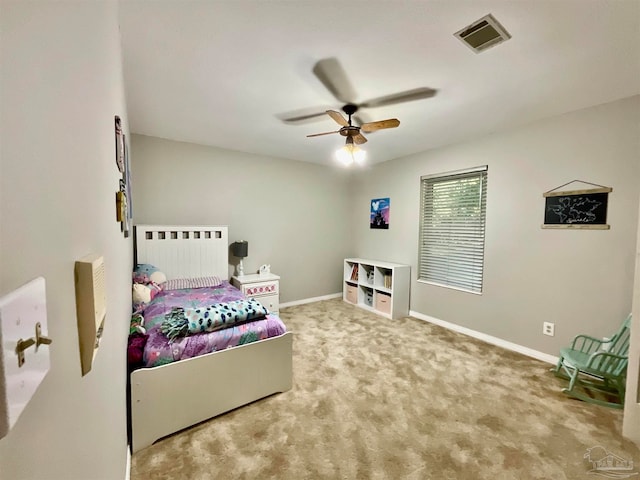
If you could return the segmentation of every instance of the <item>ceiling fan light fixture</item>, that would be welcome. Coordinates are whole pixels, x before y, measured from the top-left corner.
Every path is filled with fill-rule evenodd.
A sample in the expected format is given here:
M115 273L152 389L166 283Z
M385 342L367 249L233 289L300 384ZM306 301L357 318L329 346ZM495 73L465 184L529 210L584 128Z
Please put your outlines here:
M341 163L345 166L349 166L353 164L362 165L365 163L366 152L358 146L353 143L353 139L350 137L348 137L345 145L336 152L336 157L340 163Z

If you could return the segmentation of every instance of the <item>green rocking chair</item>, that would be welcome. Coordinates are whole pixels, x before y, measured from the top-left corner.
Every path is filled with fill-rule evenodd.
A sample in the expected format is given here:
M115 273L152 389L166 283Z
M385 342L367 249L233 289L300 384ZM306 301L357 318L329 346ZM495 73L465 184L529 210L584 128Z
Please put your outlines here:
M552 371L557 377L569 379L569 386L561 391L570 396L584 401L614 408L623 408L625 392L626 374L630 336L631 313L616 332L610 339L599 339L586 335L579 335L575 337L570 347L561 349L558 364ZM598 396L616 400L608 401L588 394L599 391Z

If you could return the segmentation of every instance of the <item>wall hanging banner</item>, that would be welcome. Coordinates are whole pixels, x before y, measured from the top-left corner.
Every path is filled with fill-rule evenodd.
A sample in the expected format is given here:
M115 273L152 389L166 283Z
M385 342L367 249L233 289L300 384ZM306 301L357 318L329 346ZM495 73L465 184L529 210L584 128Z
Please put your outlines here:
M552 228L592 229L611 229L606 222L608 199L608 195L613 189L608 187L578 180L574 180L544 193L545 201L544 223L541 227L548 229ZM595 187L579 190L558 190L574 182L584 183Z

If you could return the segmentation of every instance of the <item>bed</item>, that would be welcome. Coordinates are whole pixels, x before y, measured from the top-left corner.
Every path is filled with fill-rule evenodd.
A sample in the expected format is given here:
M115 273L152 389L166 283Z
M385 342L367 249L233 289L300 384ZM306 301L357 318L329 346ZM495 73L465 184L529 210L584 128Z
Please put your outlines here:
M130 375L131 448L135 452L170 434L275 393L287 391L292 388L292 332L285 332L276 336L188 358L183 348L174 362L133 370ZM135 236L136 262L155 265L170 279L218 276L221 280L225 295L238 295L228 283L228 257L229 247L227 226L191 226L137 225ZM274 316L269 314L265 321Z

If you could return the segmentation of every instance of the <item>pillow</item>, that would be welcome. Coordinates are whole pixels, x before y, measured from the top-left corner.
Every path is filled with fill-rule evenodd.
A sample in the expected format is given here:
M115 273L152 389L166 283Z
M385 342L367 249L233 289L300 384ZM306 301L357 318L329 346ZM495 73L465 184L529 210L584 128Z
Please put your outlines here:
M133 271L133 283L147 284L151 282L159 285L167 281L166 275L162 272L156 267L150 264L137 264Z
M163 290L174 290L190 288L216 287L221 285L221 281L219 277L215 276L211 276L207 277L190 278L178 279L170 279L165 282L162 287Z

